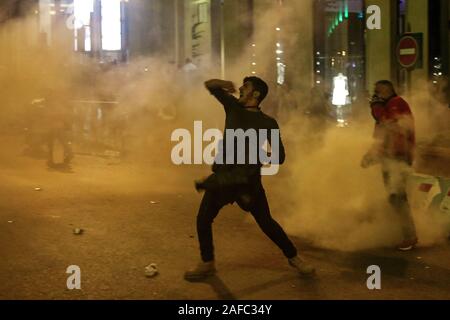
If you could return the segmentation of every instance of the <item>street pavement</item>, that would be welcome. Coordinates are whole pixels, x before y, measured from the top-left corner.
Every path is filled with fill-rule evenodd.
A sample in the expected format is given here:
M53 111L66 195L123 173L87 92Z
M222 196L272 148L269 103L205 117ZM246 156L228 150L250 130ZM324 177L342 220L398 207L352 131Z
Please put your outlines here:
M136 161L120 161L116 158L80 155L74 159L72 169L67 171L48 170L43 159L34 159L21 155L21 145L18 139L3 139L0 159L0 299L258 299L450 299L450 243L403 253L387 248L350 252L333 251L315 247L304 240L293 237L295 244L302 249L303 256L317 267L316 277L300 277L291 269L279 251L261 232L250 216L235 206L227 206L214 223L214 235L217 254L217 275L203 282L190 283L183 280L183 271L197 263L199 258L195 224L196 212L202 196L193 189L193 180L209 173L207 167L180 168L170 164L162 150ZM65 271L72 264L81 268L81 290L69 290L65 284L69 275ZM366 283L368 278L367 267L377 264L381 269L381 290L368 290ZM144 273L144 267L154 262L159 272L155 277L147 278ZM82 234L73 234L76 227L85 230ZM279 212L274 212L275 219L281 217ZM267 187L270 202L270 187L270 183Z

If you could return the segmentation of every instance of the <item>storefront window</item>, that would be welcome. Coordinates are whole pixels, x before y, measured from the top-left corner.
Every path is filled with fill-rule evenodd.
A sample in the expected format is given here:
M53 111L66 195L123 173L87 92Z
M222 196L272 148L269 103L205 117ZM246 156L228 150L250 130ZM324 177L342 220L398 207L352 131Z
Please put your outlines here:
M104 0L101 2L102 24L102 49L108 51L117 51L122 49L121 20L121 0Z
M122 31L121 0L101 0L101 39L102 49L106 51L118 51L122 49ZM75 37L75 50L78 50L79 36L84 37L84 51L91 51L91 34L92 30L91 21L91 17L94 11L94 0L74 0L73 4Z
M315 46L314 50L315 58L315 85L329 97L330 102L334 109L333 113L340 124L346 124L352 112L352 107L360 98L364 97L365 85L365 76L364 11L363 0L315 0L315 25L314 30Z
M78 50L78 46L79 36L84 36L84 51L91 51L91 31L90 27L91 21L91 14L94 9L94 0L74 0L73 7L73 13L75 18L74 22L75 40L75 50ZM81 28L85 32L79 32Z

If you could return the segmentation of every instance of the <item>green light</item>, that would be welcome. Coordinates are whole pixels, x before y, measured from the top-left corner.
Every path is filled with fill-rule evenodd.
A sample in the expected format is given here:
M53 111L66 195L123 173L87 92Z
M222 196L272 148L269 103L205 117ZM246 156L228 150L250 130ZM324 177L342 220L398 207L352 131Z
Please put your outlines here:
M344 7L345 5L344 15L345 19L348 19L349 17L349 11L348 0L345 0L345 4Z
M338 16L339 22L343 22L343 18L342 5L339 5L339 12Z

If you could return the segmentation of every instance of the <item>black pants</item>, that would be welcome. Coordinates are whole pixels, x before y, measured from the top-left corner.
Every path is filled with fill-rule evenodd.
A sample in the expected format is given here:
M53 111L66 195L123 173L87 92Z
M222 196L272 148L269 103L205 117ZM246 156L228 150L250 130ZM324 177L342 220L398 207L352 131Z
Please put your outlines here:
M219 212L225 205L237 202L242 209L251 213L262 230L283 252L287 258L292 258L297 255L297 251L295 247L279 224L272 218L266 196L265 192L260 182L255 186L241 186L212 189L206 191L202 200L198 214L197 221L197 229L200 246L201 257L204 262L214 261L214 249L213 242L212 225Z

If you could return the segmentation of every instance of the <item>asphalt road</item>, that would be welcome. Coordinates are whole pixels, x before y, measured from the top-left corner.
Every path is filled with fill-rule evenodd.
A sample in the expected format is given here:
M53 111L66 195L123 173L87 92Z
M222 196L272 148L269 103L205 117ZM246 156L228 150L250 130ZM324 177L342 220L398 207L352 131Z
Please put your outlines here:
M227 207L217 219L214 226L218 275L202 283L188 283L181 278L185 269L197 263L199 258L195 227L195 214L202 196L193 190L193 180L208 173L205 167L181 169L166 163L163 156L157 152L152 156L138 162L130 162L91 156L76 156L71 171L48 170L43 160L29 158L20 155L20 144L2 141L4 147L0 157L0 299L437 299L450 299L450 243L403 253L387 248L348 253L317 248L297 238L292 237L306 259L317 267L318 273L314 278L301 278L290 269L281 253L261 232L251 218L236 207ZM69 290L66 285L67 278L66 269L72 265L80 266L81 273L81 290ZM367 267L376 264L381 268L381 290L368 290L366 283L368 276ZM145 278L144 267L155 262L160 273L152 278ZM79 236L73 233L74 228L82 228L85 232ZM270 183L267 187L270 201Z

